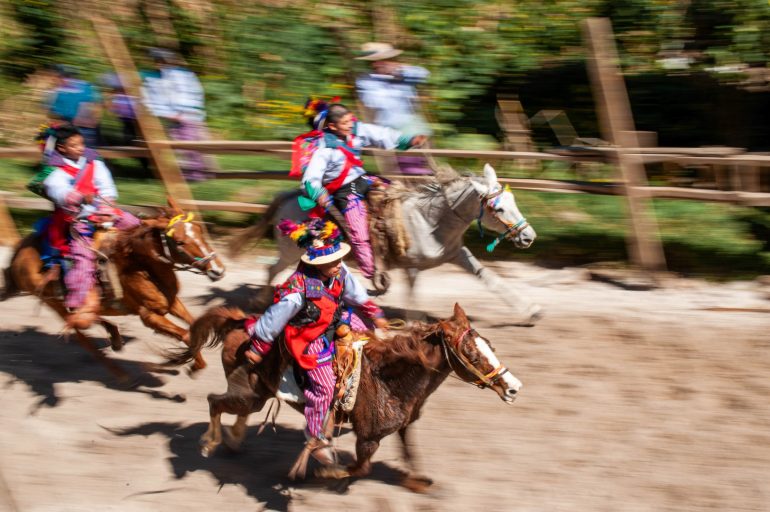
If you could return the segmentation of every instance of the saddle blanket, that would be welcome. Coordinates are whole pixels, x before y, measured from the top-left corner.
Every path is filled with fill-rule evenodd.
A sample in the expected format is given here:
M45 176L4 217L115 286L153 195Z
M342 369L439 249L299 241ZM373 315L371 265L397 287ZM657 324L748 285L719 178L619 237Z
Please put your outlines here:
M347 412L351 412L355 404L360 379L363 348L368 340L359 340L351 344L351 351L354 355L352 371L344 378L344 392L341 398L336 401L333 405L334 408ZM278 390L275 397L288 403L299 404L304 404L306 400L300 384L297 380L293 366L289 366L282 374ZM339 374L336 379L340 379Z

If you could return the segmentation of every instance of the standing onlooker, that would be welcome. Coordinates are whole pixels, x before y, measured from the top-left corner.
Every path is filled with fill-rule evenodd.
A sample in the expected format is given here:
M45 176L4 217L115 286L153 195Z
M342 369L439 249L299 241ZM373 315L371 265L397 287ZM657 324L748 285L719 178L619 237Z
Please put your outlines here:
M205 126L204 91L200 82L195 73L181 65L176 55L169 50L154 48L149 51L157 67L157 73L145 74L143 86L144 103L152 113L163 120L167 127L171 138L175 140L204 140L209 137ZM209 167L201 152L185 150L177 152L180 166L184 175L188 180L195 181L205 180L208 176L206 171Z
M113 73L108 73L102 76L101 80L105 93L105 98L104 102L107 109L120 120L122 128L121 144L130 145L139 138L134 102L134 98L127 94L124 89L122 82L117 74Z
M363 103L373 114L372 123L397 130L408 137L418 135L430 135L431 131L419 111L416 84L425 82L430 74L426 68L401 64L395 59L403 52L394 48L389 44L372 42L362 45L362 54L357 59L371 62L372 72L360 77L356 82L358 95ZM399 168L403 174L419 175L432 173L426 159L421 156L407 156L403 155L398 157Z
M52 67L55 77L55 87L49 94L46 101L49 118L66 121L77 127L84 139L87 146L94 147L99 144L99 127L101 116L100 96L97 89L89 82L76 78L76 73L74 69L68 66L59 64Z

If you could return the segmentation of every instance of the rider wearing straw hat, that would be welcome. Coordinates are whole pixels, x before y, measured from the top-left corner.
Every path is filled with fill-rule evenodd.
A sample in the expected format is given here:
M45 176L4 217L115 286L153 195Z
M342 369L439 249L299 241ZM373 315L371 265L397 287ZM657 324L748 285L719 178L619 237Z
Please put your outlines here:
M342 241L342 236L337 226L331 222L320 219L312 219L300 225L284 219L278 228L305 250L297 269L276 291L273 303L262 316L247 319L244 327L251 338L250 349L245 353L248 360L255 364L259 364L282 332L286 346L301 368L307 372L308 385L304 392L306 398L305 413L307 423L306 436L314 457L326 465L333 462L324 431L325 420L332 401L335 384L335 375L331 365L334 354L334 331L340 319L343 304L355 308L380 328L386 328L387 322L381 310L369 298L366 290L349 271L341 259L351 251L350 246ZM354 329L364 326L353 324Z

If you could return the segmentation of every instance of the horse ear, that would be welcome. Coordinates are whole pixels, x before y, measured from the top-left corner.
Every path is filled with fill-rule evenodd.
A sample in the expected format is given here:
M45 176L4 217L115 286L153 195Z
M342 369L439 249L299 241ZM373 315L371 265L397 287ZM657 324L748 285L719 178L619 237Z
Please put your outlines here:
M498 181L495 169L488 163L485 163L483 170L483 174L489 188L491 190L494 188Z
M468 324L469 322L467 316L462 308L459 303L455 303L454 308L454 319L463 324Z

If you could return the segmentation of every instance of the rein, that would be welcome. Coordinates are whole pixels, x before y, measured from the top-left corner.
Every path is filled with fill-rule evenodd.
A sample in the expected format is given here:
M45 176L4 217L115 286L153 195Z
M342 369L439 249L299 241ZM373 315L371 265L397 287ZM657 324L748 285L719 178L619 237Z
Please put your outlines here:
M502 196L503 192L509 190L506 184L506 187L497 189L497 190L482 197L480 204L479 214L476 220L479 228L481 239L484 235L484 229L481 220L483 216L485 207L493 217L508 228L504 232L500 234L489 244L486 247L487 252L492 252L500 242L511 236L516 236L530 225L524 217L514 224L510 224L502 220L496 213L494 209L496 201L492 201Z
M442 332L441 338L446 358L451 368L451 363L450 352L464 368L468 372L476 376L477 380L472 382L466 381L480 388L490 388L494 385L495 381L510 371L501 364L486 375L479 371L459 350L459 344L473 329L467 328L450 344Z
M160 232L159 236L163 250L163 255L156 254L157 258L163 262L172 265L175 270L188 271L198 274L205 274L204 266L217 256L216 250L204 257L194 257L174 240L173 235L179 224L186 224L192 222L194 218L193 212L186 215L182 214L177 215L170 220L164 230ZM177 254L181 254L187 257L192 263L182 263L175 261L171 251L172 247Z

